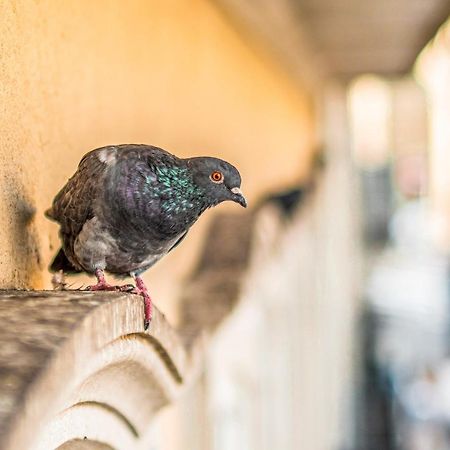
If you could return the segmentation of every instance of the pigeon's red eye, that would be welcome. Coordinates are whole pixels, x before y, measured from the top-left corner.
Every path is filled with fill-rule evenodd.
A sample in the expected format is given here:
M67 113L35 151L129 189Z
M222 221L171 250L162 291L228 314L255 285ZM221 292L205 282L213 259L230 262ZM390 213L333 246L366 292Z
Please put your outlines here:
M223 180L223 175L222 173L218 171L215 171L211 173L210 178L213 182L217 183L221 183Z

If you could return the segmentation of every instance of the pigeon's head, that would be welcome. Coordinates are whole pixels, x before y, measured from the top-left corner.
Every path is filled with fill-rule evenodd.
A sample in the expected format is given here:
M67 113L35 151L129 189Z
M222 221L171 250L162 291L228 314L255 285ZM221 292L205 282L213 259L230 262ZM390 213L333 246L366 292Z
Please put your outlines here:
M232 165L225 161L211 157L196 157L187 160L187 164L193 176L195 184L203 189L207 198L208 203L212 206L227 200L233 201L247 208L247 202L240 189L241 183L241 178L237 169Z

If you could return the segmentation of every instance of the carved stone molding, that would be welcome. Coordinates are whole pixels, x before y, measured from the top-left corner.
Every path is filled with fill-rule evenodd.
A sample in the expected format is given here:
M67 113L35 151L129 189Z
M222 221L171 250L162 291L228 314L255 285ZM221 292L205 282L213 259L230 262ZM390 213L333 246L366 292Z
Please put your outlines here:
M5 450L30 449L137 449L155 413L165 405L175 400L182 389L190 384L199 372L208 336L231 310L239 295L239 289L249 263L252 221L252 214L238 215L221 215L213 222L200 263L187 283L182 305L182 319L179 329L175 331L156 308L149 332L143 332L143 310L141 297L133 294L71 291L0 291L0 448Z

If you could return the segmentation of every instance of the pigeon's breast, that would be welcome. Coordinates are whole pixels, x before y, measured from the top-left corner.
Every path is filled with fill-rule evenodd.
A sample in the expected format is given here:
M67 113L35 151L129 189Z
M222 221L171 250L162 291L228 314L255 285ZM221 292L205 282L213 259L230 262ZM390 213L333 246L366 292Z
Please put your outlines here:
M118 247L113 251L106 255L106 271L119 275L124 274L138 274L143 272L152 266L168 253L170 249L177 240L160 243L157 245L145 241L145 238L136 243L139 245L131 245L128 247Z
M119 275L126 275L131 272L140 273L152 266L167 253L177 240L178 238L156 244L144 238L136 240L128 238L126 246L112 235L105 226L101 223L97 217L94 218L86 222L76 240L74 246L74 252L79 263L86 271L93 272L97 269L101 269Z

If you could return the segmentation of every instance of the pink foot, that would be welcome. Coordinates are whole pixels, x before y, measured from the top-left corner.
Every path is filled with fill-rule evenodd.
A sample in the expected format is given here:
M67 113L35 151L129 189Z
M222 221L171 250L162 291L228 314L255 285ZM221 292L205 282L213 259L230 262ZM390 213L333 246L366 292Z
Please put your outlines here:
M94 285L87 286L85 290L90 291L116 291L118 290L116 286L111 285L107 283L96 283L98 284Z
M141 295L144 300L144 330L148 330L152 317L152 301L147 289L143 281L139 276L135 276L136 286L135 293Z
M97 279L97 284L89 286L84 290L91 291L110 291L127 292L131 292L135 289L134 286L129 284L121 286L116 286L108 284L105 279L103 271L100 269L95 269L95 275Z

